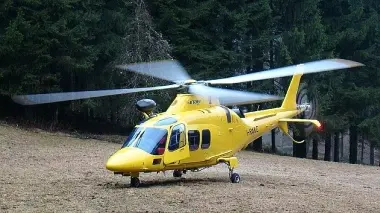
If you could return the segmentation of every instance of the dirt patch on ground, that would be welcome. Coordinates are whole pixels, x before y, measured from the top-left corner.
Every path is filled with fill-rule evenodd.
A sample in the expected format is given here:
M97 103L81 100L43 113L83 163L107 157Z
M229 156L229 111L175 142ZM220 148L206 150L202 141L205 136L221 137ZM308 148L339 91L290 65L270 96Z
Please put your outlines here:
M162 174L141 174L142 188L129 188L129 178L115 176L104 168L106 159L121 145L97 140L82 140L62 134L53 134L40 131L27 131L0 124L0 185L0 212L380 212L380 167L375 167L300 159L248 152L244 151L237 155L240 161L240 167L236 170L241 176L241 184L230 184L227 167L221 165L196 173L188 173L181 179L174 179L171 173Z

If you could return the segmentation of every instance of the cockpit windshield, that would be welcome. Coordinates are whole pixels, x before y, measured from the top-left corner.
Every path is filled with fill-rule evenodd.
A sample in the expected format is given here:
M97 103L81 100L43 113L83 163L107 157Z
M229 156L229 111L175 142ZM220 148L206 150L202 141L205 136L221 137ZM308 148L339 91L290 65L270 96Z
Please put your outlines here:
M141 127L137 127L133 129L133 130L122 146L122 148L127 147L134 147L139 148L149 153L154 155L161 154L160 151L163 148L165 148L167 137L167 131L166 129L147 127L148 128Z

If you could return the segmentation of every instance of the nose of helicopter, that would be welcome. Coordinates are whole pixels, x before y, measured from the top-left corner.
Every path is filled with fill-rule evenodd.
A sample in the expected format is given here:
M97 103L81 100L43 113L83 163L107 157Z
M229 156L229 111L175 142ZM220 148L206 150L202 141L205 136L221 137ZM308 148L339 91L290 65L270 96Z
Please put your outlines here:
M120 172L124 172L137 171L142 170L145 166L145 160L150 157L150 155L142 150L132 147L125 147L127 148L120 149L109 158L106 164L106 168L111 171Z

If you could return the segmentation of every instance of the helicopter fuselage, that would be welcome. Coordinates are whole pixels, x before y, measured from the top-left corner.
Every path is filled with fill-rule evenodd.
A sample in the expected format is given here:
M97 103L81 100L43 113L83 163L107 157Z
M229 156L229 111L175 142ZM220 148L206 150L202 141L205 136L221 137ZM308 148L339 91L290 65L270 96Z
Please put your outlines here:
M106 164L106 168L118 174L131 175L131 186L138 187L140 183L138 176L140 172L148 172L174 170L173 176L180 177L182 172L211 166L220 163L225 163L228 167L231 182L236 183L240 182L240 177L237 173L233 173L233 169L237 167L238 161L234 154L241 150L256 139L272 129L278 127L297 144L305 141L295 141L288 132L288 122L312 123L319 128L320 124L317 120L301 119L291 119L309 108L304 105L297 105L297 95L301 76L305 73L312 73L363 66L361 63L340 59L327 59L279 68L219 79L201 81L193 80L177 60L166 60L117 66L118 68L161 79L175 84L142 88L133 88L41 94L23 95L18 95L11 97L14 101L23 105L32 105L84 99L141 92L175 89L190 92L191 94L179 94L166 111L156 115L152 114L156 104L153 100L145 99L136 102L137 109L143 113L146 119L135 127L120 149L109 158ZM209 85L220 85L241 83L283 77L293 75L290 85L282 103L281 107L277 108L246 113L242 113L240 110L230 109L222 105L240 105L282 100L279 96L213 87Z
M278 127L280 119L293 117L301 112L301 110L287 110L282 108L278 108L247 113L243 113L218 104L218 100L210 98L208 99L186 94L179 94L166 112L150 117L143 122L136 126L120 150L111 156L106 165L107 169L125 175L130 175L141 172L149 172L171 170L195 170L200 168L207 167L220 163L220 159L231 157L256 139L272 129Z

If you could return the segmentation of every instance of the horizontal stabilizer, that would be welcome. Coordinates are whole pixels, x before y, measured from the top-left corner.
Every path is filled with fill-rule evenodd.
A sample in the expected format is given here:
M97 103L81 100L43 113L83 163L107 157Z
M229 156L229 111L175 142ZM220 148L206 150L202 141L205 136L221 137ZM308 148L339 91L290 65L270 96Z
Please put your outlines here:
M293 119L283 118L285 119L280 119L279 122L292 122L307 123L313 123L316 127L320 127L321 125L319 121L318 120L304 119Z
M299 141L297 141L289 134L288 129L288 122L305 123L313 123L315 126L320 127L321 125L319 121L318 120L302 119L292 119L284 118L279 120L279 128L295 143L303 143L304 141L305 140Z

